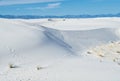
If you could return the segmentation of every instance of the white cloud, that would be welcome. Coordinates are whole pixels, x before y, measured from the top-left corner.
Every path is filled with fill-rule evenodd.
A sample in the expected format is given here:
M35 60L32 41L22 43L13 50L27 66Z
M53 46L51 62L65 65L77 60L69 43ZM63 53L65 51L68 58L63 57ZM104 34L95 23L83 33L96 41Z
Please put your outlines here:
M0 0L0 5L9 5L20 4L24 4L37 3L41 3L48 2L52 2L63 1L61 0Z
M53 3L51 4L47 4L49 5L45 8L51 9L49 8L56 8L60 6L62 4L60 3Z
M39 7L27 8L25 9L32 10L41 10L50 9L57 8L62 4L59 2L55 2L57 3L53 3L46 5L48 6L43 7Z
M103 1L105 0L92 0L98 2L96 1L100 2L98 1Z

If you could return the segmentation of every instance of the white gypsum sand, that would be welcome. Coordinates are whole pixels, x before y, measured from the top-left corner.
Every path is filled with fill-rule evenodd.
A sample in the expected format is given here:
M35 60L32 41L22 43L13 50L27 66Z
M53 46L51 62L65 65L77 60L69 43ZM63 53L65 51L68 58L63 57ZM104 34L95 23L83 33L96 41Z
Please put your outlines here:
M28 20L20 19L0 19L0 81L119 81L120 79L119 77L120 73L120 66L118 61L114 60L114 58L119 57L119 45L118 41L120 40L120 18L88 18L84 19L51 19L49 22L48 19L32 19ZM106 56L106 58L101 55L99 55L99 51ZM114 41L114 44L109 42ZM97 57L101 56L100 59ZM101 58L102 56L102 60L101 62Z

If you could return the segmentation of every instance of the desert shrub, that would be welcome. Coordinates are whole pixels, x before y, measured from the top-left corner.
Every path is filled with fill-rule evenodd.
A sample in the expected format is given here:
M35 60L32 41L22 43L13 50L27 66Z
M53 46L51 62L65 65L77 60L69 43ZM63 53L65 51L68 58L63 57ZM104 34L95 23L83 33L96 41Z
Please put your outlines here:
M92 54L89 50L87 53L88 54Z
M63 19L64 22L66 19Z
M105 56L100 54L100 55L98 56L103 57Z
M120 51L117 51L117 53L120 53Z
M45 67L37 66L37 70L40 70L44 68Z
M48 21L52 21L51 17L50 19L49 17Z
M19 67L13 64L9 64L9 68L17 68Z

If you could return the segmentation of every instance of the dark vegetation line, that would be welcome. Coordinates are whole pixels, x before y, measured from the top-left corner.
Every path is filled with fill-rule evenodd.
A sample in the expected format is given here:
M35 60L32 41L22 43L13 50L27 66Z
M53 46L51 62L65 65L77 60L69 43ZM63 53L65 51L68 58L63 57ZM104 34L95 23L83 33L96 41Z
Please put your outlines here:
M23 19L33 19L46 18L91 18L104 17L120 17L120 13L116 14L107 14L93 15L86 15L88 14L82 15L70 15L56 16L50 15L42 16L28 15L0 15L0 18L15 19L18 19L16 18Z

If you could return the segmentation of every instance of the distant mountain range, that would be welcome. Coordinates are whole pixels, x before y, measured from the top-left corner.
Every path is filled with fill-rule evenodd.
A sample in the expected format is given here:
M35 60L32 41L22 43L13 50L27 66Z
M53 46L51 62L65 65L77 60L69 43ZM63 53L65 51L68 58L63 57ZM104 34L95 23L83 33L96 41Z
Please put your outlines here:
M45 18L91 18L104 17L120 17L120 13L116 14L107 14L93 15L86 15L88 14L84 15L70 15L56 16L49 15L45 16L41 16L29 15L0 15L0 18L15 19L18 19L16 18L23 19L32 19Z

